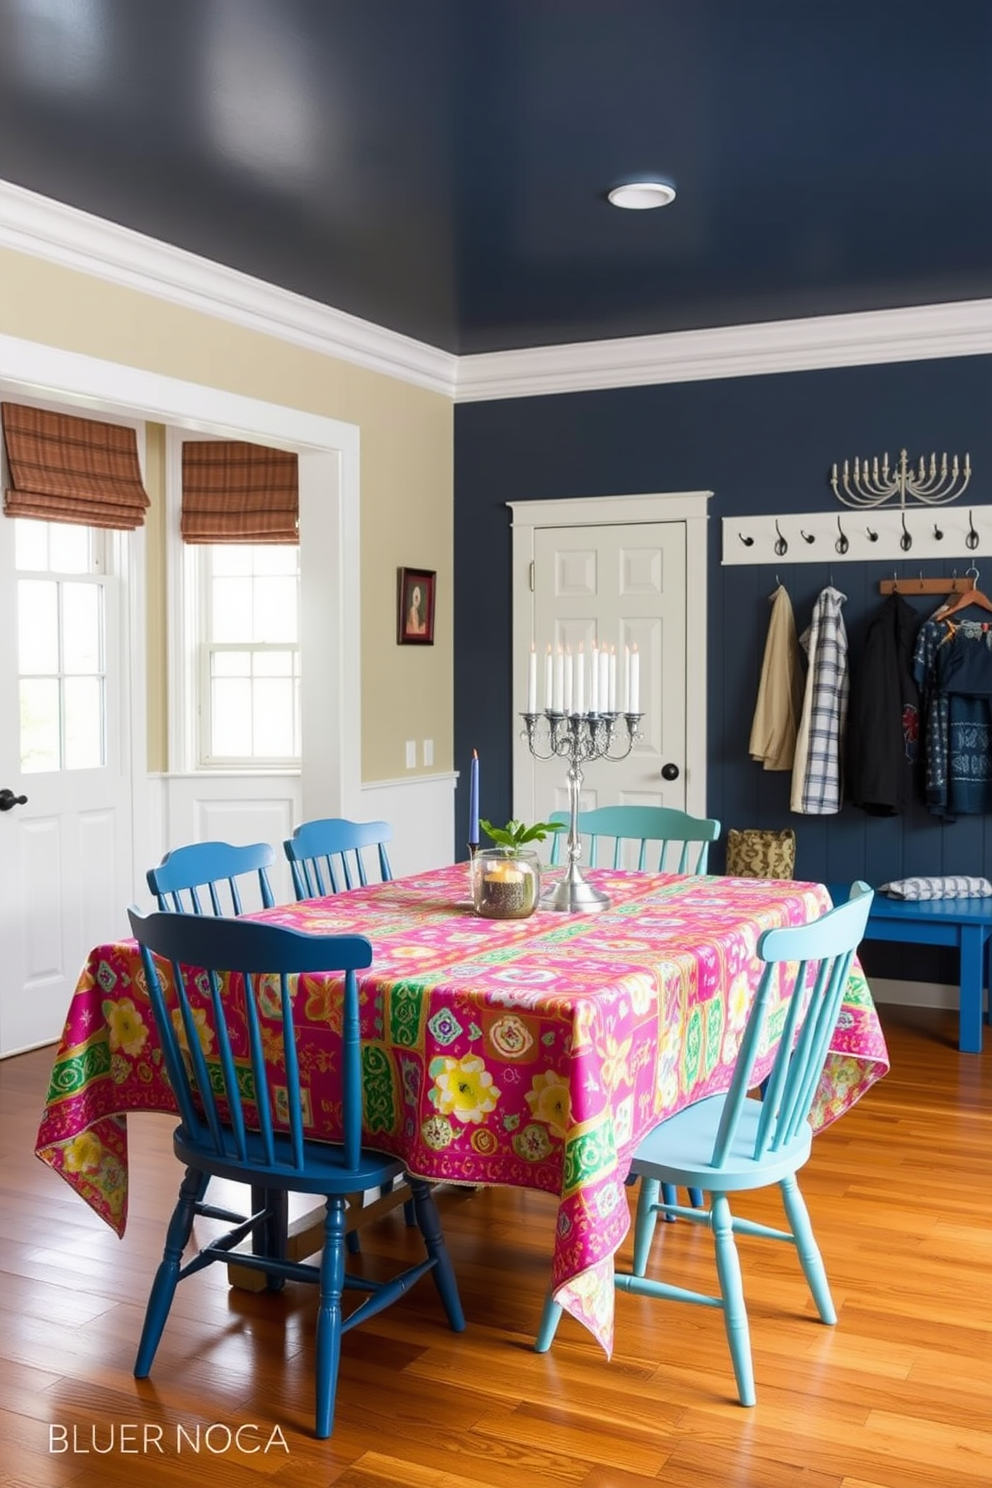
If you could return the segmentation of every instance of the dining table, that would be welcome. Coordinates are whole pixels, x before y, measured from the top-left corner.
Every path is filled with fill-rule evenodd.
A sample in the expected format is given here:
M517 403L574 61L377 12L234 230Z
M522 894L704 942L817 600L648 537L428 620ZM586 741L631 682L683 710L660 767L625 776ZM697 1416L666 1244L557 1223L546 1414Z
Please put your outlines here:
M324 897L275 906L250 917L317 934L364 934L373 946L373 965L359 977L365 1141L402 1159L410 1173L436 1183L532 1188L549 1194L556 1208L548 1239L549 1284L556 1301L588 1328L609 1355L613 1343L614 1257L631 1224L625 1182L637 1143L654 1125L691 1103L726 1090L761 968L756 946L764 930L809 922L832 906L824 884L591 868L586 879L610 897L609 907L595 915L539 910L525 919L490 919L472 912L468 864L461 863ZM126 1230L129 1178L127 1119L129 1112L177 1113L150 1010L139 951L132 939L95 946L81 972L56 1052L35 1150L120 1236ZM869 987L855 957L810 1120L821 1129L850 1109L889 1068L888 1052ZM335 981L331 975L301 977L293 999L309 1136L336 1139ZM772 1001L757 1080L770 1066L782 1021Z

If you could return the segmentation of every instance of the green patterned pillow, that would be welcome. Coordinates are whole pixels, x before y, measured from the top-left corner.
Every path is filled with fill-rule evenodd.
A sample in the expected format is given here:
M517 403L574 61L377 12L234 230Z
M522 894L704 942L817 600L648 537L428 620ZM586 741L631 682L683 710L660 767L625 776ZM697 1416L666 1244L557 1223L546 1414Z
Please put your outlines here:
M795 864L796 837L793 829L772 830L756 829L729 829L727 837L726 870L727 876L787 880L792 878Z

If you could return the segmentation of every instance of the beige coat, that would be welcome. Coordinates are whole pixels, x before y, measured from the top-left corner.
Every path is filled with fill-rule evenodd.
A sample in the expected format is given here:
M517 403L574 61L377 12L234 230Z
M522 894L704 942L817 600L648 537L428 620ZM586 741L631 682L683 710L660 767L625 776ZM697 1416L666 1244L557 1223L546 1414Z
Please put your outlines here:
M770 771L790 771L793 767L799 718L802 706L803 687L793 608L787 590L781 584L770 597L772 607L749 745L751 757Z

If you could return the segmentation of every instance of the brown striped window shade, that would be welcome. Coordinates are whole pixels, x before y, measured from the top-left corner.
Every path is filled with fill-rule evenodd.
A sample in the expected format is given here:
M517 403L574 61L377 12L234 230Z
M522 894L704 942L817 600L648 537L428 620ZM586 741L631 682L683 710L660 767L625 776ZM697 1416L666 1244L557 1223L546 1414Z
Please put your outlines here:
M183 443L181 536L187 543L243 543L294 544L298 543L298 455L240 441L187 441Z
M7 402L0 404L9 475L9 487L5 493L4 509L7 516L119 529L133 529L143 524L150 503L142 482L135 430L124 426Z

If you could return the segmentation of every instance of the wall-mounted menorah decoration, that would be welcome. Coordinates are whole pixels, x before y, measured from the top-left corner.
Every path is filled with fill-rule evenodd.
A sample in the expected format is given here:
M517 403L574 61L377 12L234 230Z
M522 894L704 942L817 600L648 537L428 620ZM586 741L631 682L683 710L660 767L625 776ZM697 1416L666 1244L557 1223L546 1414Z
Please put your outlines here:
M884 454L880 463L878 457L861 459L855 456L852 470L849 461L845 460L840 474L836 462L832 468L830 483L838 499L851 507L876 507L898 497L899 505L905 507L907 499L926 505L938 504L954 500L966 490L971 476L970 457L966 452L961 465L956 453L949 464L946 452L938 459L934 452L928 459L921 455L917 466L911 468L904 448L896 465L890 468L888 452Z

